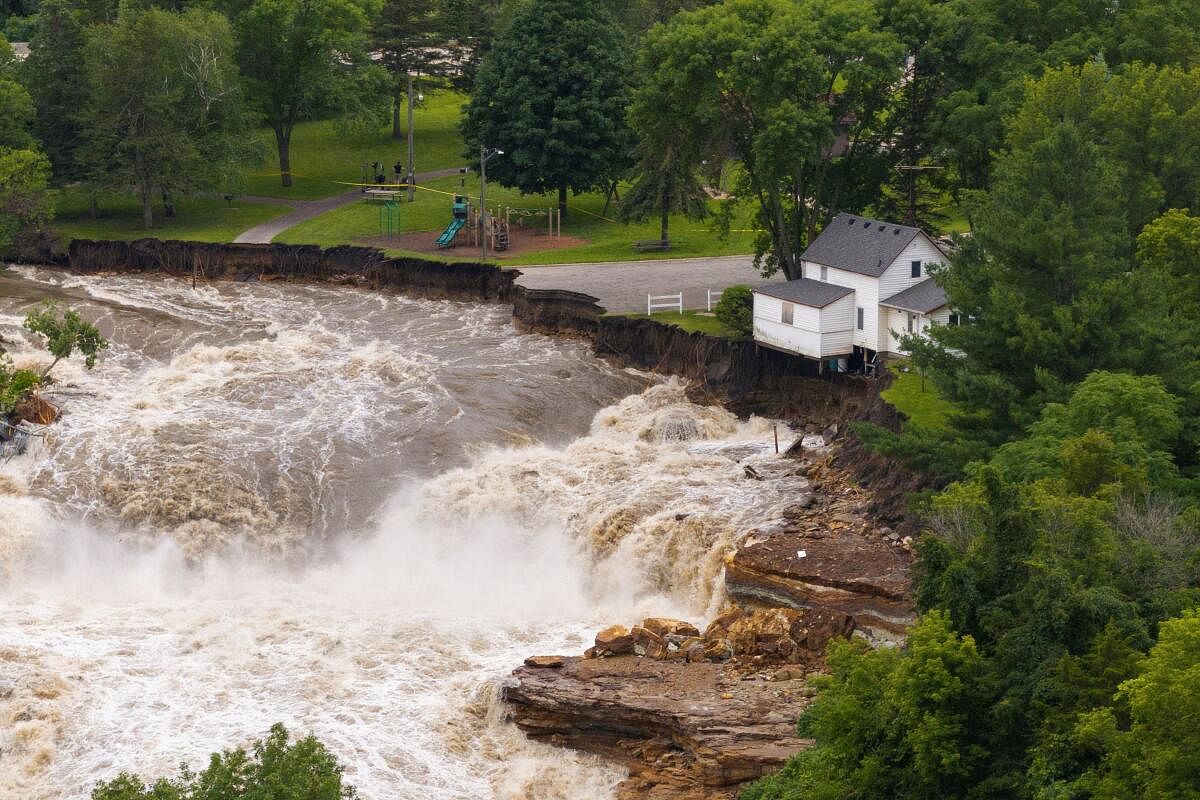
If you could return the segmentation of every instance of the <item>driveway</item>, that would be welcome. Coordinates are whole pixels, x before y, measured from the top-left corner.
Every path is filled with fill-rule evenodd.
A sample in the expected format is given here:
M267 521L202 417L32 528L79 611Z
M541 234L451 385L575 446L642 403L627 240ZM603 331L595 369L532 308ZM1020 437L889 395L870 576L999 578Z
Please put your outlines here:
M560 289L582 292L599 298L601 304L610 312L646 312L647 294L662 295L683 292L683 308L688 309L705 309L707 290L717 291L736 284L756 285L783 280L780 275L766 281L754 268L751 255L722 257L591 263L515 267L522 272L516 283L535 289Z

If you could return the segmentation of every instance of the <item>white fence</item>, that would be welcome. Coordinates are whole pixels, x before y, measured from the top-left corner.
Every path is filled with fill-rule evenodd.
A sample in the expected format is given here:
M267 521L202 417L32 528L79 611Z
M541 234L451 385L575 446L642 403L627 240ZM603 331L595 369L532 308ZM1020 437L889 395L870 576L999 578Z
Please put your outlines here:
M655 296L653 295L647 295L647 315L653 314L657 310L675 310L682 314L683 310L683 297L682 292L676 294Z
M716 302L719 301L723 293L723 289L715 292L708 288L707 293L707 302L706 309L708 312L712 312Z

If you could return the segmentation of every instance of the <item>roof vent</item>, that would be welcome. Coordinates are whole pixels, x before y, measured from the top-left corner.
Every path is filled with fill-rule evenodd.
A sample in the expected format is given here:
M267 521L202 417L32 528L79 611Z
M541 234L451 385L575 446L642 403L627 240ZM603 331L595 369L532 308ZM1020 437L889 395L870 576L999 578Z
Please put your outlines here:
M870 221L864 221L863 226L865 229L869 229L871 224Z
M858 220L854 217L850 217L848 221L849 224L852 225Z
M886 226L884 224L880 224L878 227L878 230L882 232L883 231L884 231Z
M895 228L893 231L894 236L895 235L899 235L901 231L900 230L899 228Z

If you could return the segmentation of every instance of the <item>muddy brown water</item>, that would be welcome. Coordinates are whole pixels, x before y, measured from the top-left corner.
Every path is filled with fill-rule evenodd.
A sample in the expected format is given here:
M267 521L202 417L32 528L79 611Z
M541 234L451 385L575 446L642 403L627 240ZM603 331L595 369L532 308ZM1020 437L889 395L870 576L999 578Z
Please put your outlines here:
M273 721L320 736L337 754L364 798L566 798L611 796L622 772L598 760L529 743L507 722L496 696L506 673L530 652L581 652L597 627L643 614L676 614L700 620L720 602L721 555L741 532L776 521L796 486L744 479L742 460L772 458L771 424L688 403L683 386L595 360L582 343L517 332L506 307L428 301L320 285L223 283L198 287L161 277L79 276L17 267L0 273L0 337L19 365L39 361L38 343L19 328L25 309L44 298L63 300L97 323L113 344L92 373L75 361L62 364L50 395L66 412L43 445L0 470L0 798L86 798L94 782L126 769L157 776L263 734Z

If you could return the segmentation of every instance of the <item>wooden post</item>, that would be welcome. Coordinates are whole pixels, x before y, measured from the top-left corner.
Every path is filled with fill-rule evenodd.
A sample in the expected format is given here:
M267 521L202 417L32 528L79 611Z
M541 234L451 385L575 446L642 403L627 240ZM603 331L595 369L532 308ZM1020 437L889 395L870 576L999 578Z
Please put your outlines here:
M773 425L774 442L775 452L777 455L779 452L779 441L778 436L777 425Z

